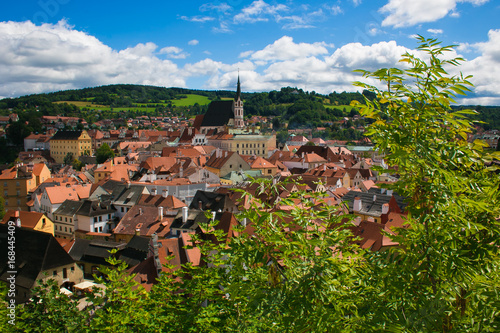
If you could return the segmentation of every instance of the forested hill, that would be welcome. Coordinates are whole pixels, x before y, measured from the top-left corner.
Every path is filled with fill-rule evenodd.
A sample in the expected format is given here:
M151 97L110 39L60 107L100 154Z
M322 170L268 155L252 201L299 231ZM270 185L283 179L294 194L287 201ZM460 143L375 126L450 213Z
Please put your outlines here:
M86 119L90 123L104 118L133 117L139 115L153 115L157 116L169 113L173 115L193 116L205 112L210 101L230 98L234 98L235 91L219 91L197 90L181 88L168 88L152 86L121 84L88 88L25 96L0 100L0 116L15 112L23 119L51 115L76 116ZM334 121L346 116L352 116L349 104L354 100L363 101L363 95L371 99L375 97L372 93L365 91L361 94L357 92L333 92L328 95L324 95L292 87L285 87L278 91L255 93L241 93L245 104L245 115L276 116L282 123L287 122L290 128L322 126L325 122ZM481 112L475 119L485 122L482 126L486 129L500 129L500 107L486 106L469 106ZM99 109L99 113L91 112Z

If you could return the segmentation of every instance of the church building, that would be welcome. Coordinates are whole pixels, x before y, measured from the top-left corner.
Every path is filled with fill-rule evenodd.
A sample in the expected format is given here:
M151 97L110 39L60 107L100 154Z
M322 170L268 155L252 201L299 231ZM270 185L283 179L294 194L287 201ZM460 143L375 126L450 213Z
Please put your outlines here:
M194 127L203 134L214 134L222 132L227 128L242 129L245 127L244 119L243 102L241 98L241 92L240 79L238 75L236 97L232 100L211 101L207 111L204 115L198 115L195 120Z

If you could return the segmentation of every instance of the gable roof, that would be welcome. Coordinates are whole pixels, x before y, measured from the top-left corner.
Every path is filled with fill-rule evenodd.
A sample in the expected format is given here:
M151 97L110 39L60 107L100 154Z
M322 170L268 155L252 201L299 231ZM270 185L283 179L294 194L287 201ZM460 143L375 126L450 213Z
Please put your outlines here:
M212 101L209 105L207 112L205 114L201 123L201 127L217 127L226 125L230 119L234 119L233 104L233 100L223 100L221 101Z
M31 289L37 278L39 273L58 267L74 263L74 261L51 234L43 232L27 229L17 228L15 236L16 238L16 267L17 271L16 280L16 284L25 288ZM10 276L7 257L8 251L0 251L0 280L5 281ZM0 224L0 248L7 249L7 239L8 225Z
M71 216L75 215L78 210L79 210L83 203L83 201L65 200L53 214Z
M112 193L113 203L119 205L132 205L138 202L140 198L145 191L145 186L139 185L126 185L122 184L115 187Z
M179 199L171 195L165 197L162 195L151 195L143 194L139 199L138 203L136 204L146 206L163 207L169 209L178 209L187 205Z
M111 241L97 240L98 239L90 240L86 239L76 238L74 243L72 247L69 252L69 255L76 261L80 261L92 263L94 264L109 265L105 260L113 254L108 251L112 249L116 249L120 250L122 249L127 245L124 243L120 243Z
M33 229L35 228L37 224L44 215L43 213L22 211L8 210L5 214L3 219L1 223L5 224L12 218L14 221L14 217L18 212L21 223L21 227Z
M66 199L78 201L79 200L88 198L90 194L91 186L89 185L72 185L68 186L60 186L46 187L45 190L47 195L49 199L52 204L56 204L63 203Z
M113 231L114 234L133 235L138 231L141 236L150 236L155 233L160 237L163 237L170 232L170 227L172 223L173 217L164 216L160 219L158 207L153 206L149 206L135 205L124 215Z
M234 203L227 194L221 193L210 192L198 190L193 198L190 206L189 207L193 209L200 209L200 203L201 205L201 210L224 211L236 209L236 205Z
M257 157L251 164L251 168L253 169L266 168L277 168L276 165L273 164L265 159L261 157Z
M76 140L81 136L83 131L79 130L75 131L73 131L60 130L56 132L56 133L52 138L51 140Z

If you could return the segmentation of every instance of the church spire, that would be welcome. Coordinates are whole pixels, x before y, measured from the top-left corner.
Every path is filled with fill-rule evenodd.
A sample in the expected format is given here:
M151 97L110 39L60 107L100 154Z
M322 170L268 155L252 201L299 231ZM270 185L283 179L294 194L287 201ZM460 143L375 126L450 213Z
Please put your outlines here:
M241 88L240 83L239 70L238 73L237 90L235 98L233 102L234 122L234 126L237 128L243 128L244 126L243 104L241 97Z
M239 71L238 69L238 73L237 90L235 100L241 99L241 91L240 82Z

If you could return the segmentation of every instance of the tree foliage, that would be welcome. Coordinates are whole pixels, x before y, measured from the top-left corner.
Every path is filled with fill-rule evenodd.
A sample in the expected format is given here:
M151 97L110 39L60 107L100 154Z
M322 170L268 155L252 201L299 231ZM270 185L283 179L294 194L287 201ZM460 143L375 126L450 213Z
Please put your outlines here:
M469 77L461 74L454 76L447 75L446 69L459 64L462 58L449 59L442 56L452 48L442 45L436 40L419 37L419 50L428 54L427 62L407 52L400 61L409 65L406 69L381 69L375 72L361 71L364 77L374 79L384 84L384 89L358 82L356 85L374 92L378 97L361 108L361 114L374 120L367 133L380 151L386 154L385 159L389 166L397 167L400 178L391 188L408 198L408 229L401 230L397 239L403 246L394 253L397 260L387 262L382 254L373 254L370 261L378 279L363 279L370 288L384 292L378 296L391 311L373 320L378 326L394 323L413 331L498 331L500 323L498 315L498 270L499 226L499 176L491 165L492 160L499 157L498 153L488 153L483 150L485 143L478 141L467 143L467 134L471 132L472 124L468 117L476 112L469 110L453 110L450 106L456 96L467 94L470 86Z
M365 251L359 247L346 226L350 219L332 206L322 204L320 195L298 191L279 203L293 209L275 211L273 200L259 200L264 191L272 198L276 197L279 185L267 180L257 180L257 194L243 193L244 202L251 205L237 217L248 225L234 228L235 236L228 238L212 219L201 226L205 233L192 237L203 256L203 265L167 266L156 284L148 294L139 287L126 272L124 263L111 259L114 269L104 268L106 291L89 295L92 307L76 312L76 302L57 295L54 288L40 290L35 302L17 309L24 323L15 329L22 331L66 330L70 331L217 332L494 332L500 331L499 270L499 176L491 162L499 153L484 152L482 142L467 143L466 138L471 129L470 110L452 110L450 104L455 96L468 91L468 77L447 75L446 68L459 64L460 59L442 59L451 47L442 47L436 40L420 38L419 50L429 54L425 61L407 53L401 60L408 65L403 69L382 69L374 72L362 71L363 76L384 83L383 87L355 83L371 93L360 108L361 114L374 120L367 131L391 167L396 167L401 180L389 187L407 198L407 227L398 230L398 236L390 236L401 245L385 252Z
M115 155L113 150L105 143L104 143L97 149L95 154L96 156L96 162L99 164L103 163L109 159L109 158L113 158Z

